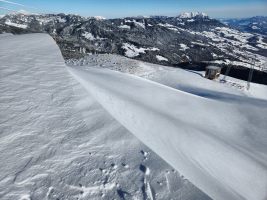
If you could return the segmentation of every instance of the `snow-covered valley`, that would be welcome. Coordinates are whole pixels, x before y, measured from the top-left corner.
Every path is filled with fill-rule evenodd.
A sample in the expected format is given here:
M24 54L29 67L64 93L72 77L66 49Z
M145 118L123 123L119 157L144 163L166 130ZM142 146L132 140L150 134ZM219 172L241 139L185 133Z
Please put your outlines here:
M0 199L18 199L22 200L35 199L192 199L247 199L264 200L267 196L267 137L266 133L267 107L267 86L252 83L250 91L234 86L237 80L228 78L228 85L202 78L202 73L150 64L113 55L93 55L80 61L70 60L66 65L56 44L47 34L29 34L25 35L0 37L0 95ZM247 83L240 81L241 86Z
M198 12L191 12L172 17L168 16L132 17L113 19L105 19L97 17L83 17L78 15L66 14L45 14L41 15L13 14L9 14L0 18L0 33L11 33L16 34L41 32L50 34L54 38L61 50L62 54L65 59L81 58L89 54L100 53L108 53L117 54L131 58L151 63L169 66L176 66L194 69L195 65L201 66L200 64L206 65L211 64L219 66L233 66L240 74L242 72L241 68L245 70L253 65L254 69L260 72L267 72L267 42L264 18L258 18L262 20L262 26L257 32L237 30L234 26L229 26L216 19L209 17L207 14Z

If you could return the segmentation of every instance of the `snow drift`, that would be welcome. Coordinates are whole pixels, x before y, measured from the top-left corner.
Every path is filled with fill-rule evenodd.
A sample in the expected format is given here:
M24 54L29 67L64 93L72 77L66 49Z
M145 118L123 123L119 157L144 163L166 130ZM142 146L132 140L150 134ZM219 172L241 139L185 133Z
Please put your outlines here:
M91 97L85 89L68 72L58 47L51 37L45 34L30 34L13 36L9 34L0 35L0 184L0 200L12 200L17 199L21 200L40 199L52 200L59 199L77 199L82 200L101 199L105 200L116 199L174 199L179 196L185 199L193 199L210 200L210 198L184 178L180 174L142 143L119 123Z
M107 110L123 125L154 151L214 199L249 199L262 200L267 198L267 138L266 134L267 124L267 102L245 97L230 101L223 99L209 98L209 96L203 97L177 90L137 77L107 70L93 68L85 70L74 68L68 68L71 73L99 102Z
M267 101L232 95L231 102L224 96L208 90L198 93L192 82L189 88L183 87L184 91L178 90L140 78L108 70L91 68L87 70L76 68L67 68L56 44L49 36L42 34L29 34L21 36L6 36L0 39L0 132L0 199L7 199L101 199L110 199L117 195L128 195L137 199L148 196L153 199L153 192L142 194L141 186L152 192L154 185L149 183L152 178L161 179L165 176L156 176L166 170L163 163L150 159L155 169L145 167L142 160L141 166L135 153L139 142L129 137L129 132L113 119L115 118L149 147L202 190L215 199L250 199L261 200L266 198L267 178L267 140L266 135ZM83 86L111 115L89 98L79 83L69 74L68 70ZM163 196L157 191L162 200L177 197L167 195L165 190ZM174 193L174 187L181 187L174 183L168 193ZM187 199L188 190L182 190L181 195ZM198 199L208 199L201 193L197 193ZM145 160L149 160L147 151L142 150ZM121 186L125 186L130 193L125 193ZM124 142L128 147L121 147ZM121 160L122 164L114 165ZM128 157L127 164L124 157ZM141 171L142 179L138 175ZM138 172L133 171L137 167ZM166 183L170 179L166 177Z

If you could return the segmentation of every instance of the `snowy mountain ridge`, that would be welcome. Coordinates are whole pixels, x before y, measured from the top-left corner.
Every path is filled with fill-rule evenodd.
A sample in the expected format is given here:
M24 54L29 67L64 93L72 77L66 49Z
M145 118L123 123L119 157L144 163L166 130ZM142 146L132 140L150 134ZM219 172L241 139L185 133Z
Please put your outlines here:
M80 58L89 54L101 53L108 53L117 54L125 56L131 55L134 59L170 66L189 68L200 66L204 67L209 64L218 65L222 67L232 66L241 74L253 65L255 65L255 69L262 71L267 71L267 37L263 34L258 34L239 31L216 20L208 17L181 18L177 17L130 17L118 19L112 19L98 20L94 18L86 18L75 15L56 14L38 15L23 15L7 15L0 19L0 33L9 32L14 34L38 32L43 32L48 33L55 39L59 46L65 59L76 58ZM190 13L189 16L205 16L205 14L199 13ZM166 59L158 59L160 55ZM153 49L160 49L154 52ZM131 54L128 51L135 51ZM132 48L125 48L127 46Z
M259 34L266 35L267 31L267 16L257 16L249 18L233 19L221 19L222 22L241 31L246 31L246 32Z
M182 14L178 15L178 17L183 19L186 18L186 19L189 18L208 18L208 15L206 13L200 12L183 12L185 13L180 13Z

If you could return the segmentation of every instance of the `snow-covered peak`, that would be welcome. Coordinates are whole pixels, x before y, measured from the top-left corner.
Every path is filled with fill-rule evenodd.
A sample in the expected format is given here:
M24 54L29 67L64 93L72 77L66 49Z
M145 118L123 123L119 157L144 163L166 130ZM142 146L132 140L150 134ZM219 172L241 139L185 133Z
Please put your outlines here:
M11 12L5 15L6 16L16 17L20 17L20 18L24 16L27 17L28 16L37 15L41 15L38 13L33 13L26 10L20 9L22 10L19 10L15 12Z
M133 18L140 19L149 18L149 16L141 15L139 15Z
M183 13L182 13L177 17L182 18L194 18L196 17L205 18L209 16L205 13L201 12L185 12Z
M27 15L31 15L32 13L29 12L29 11L21 9L21 10L18 11L19 14Z
M95 16L93 17L97 20L105 20L106 18L102 16Z

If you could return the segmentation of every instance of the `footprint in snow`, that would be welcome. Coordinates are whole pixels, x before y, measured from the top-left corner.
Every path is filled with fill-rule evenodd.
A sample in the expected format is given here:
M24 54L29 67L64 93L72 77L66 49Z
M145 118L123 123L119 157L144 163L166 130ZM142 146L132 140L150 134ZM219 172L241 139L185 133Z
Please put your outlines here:
M139 168L147 177L150 173L150 169L147 167L141 164L140 164Z
M125 168L129 168L129 165L128 165L124 163L120 164Z
M149 153L145 151L142 150L140 151L142 155L143 155L146 159Z

